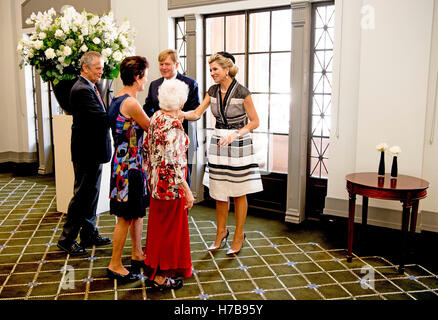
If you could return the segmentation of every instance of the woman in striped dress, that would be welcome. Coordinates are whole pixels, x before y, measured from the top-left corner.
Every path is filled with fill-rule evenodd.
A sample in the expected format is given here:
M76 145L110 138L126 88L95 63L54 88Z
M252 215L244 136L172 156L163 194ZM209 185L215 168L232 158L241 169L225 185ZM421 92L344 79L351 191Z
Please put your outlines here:
M258 192L263 190L258 164L255 160L254 150L251 137L249 133L259 126L259 119L252 100L249 90L236 81L235 76L239 70L235 63L235 58L227 52L219 52L209 57L210 73L216 85L210 87L203 101L196 110L184 113L184 118L188 120L198 120L209 106L216 119L216 123L208 152L208 163L204 177L204 184L209 188L210 196L216 200L217 231L215 241L208 250L216 250L221 247L223 240L227 239L229 232L226 226L229 207L229 196L234 198L236 226L233 241L226 254L230 255L239 253L245 239L244 228L247 212L247 203L246 194Z

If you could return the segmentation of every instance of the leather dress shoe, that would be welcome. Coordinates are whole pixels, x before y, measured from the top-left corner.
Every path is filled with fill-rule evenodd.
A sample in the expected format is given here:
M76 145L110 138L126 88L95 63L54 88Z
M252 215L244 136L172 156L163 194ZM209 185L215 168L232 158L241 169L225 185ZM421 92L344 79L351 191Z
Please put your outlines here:
M92 247L93 245L97 246L101 246L111 244L112 242L110 238L104 237L103 237L99 234L91 238L83 239L81 239L80 245L85 248L88 247Z
M85 248L80 245L74 240L71 244L66 244L62 242L58 242L57 245L57 247L64 251L72 256L76 256L88 254L88 252Z
M139 275L131 273L130 271L127 275L123 275L110 270L110 269L107 268L107 276L112 280L116 280L124 283L129 282L134 282L140 280L140 279Z
M144 262L144 260L135 260L131 259L131 265L130 269L131 273L136 274L143 274L144 271L146 270L146 266ZM141 269L143 269L143 272L142 271Z

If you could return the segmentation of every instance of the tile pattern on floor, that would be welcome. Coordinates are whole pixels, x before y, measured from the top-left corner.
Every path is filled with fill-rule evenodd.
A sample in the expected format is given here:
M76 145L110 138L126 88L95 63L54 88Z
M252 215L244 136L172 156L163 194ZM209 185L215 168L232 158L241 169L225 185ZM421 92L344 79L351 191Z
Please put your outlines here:
M64 215L56 211L56 198L54 185L15 178L0 178L0 300L42 299L57 300L112 300L179 299L202 300L206 299L235 300L345 300L376 299L383 300L402 299L413 300L438 298L438 277L417 263L407 265L404 274L399 274L395 265L380 256L354 256L352 263L346 262L346 249L325 249L318 243L296 243L287 237L269 237L257 230L246 230L247 238L239 255L230 257L225 254L227 245L213 253L206 250L214 239L216 230L215 221L196 220L196 214L191 214L189 220L193 273L192 277L185 280L183 288L163 293L152 291L143 279L135 283L123 284L107 279L105 273L111 256L112 246L93 247L86 257L71 257L62 252L55 246L65 220ZM104 213L97 216L97 225L102 235L111 237L116 220L114 216ZM126 264L130 263L130 243L129 236L122 256ZM143 243L145 241L147 220L145 218Z

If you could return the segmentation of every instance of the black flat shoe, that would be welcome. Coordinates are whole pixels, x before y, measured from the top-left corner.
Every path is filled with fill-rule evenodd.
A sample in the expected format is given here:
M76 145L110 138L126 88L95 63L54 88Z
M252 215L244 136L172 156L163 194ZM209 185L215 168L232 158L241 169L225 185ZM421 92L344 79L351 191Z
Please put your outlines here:
M112 242L110 238L104 237L103 237L99 234L97 234L97 235L91 238L85 239L81 239L81 241L80 245L85 248L90 247L94 246L93 245L97 246L101 246L111 244Z
M143 273L146 269L146 264L145 266L144 260L135 260L131 259L131 265L130 269L131 273L136 274L143 274Z
M140 277L137 275L130 272L126 275L124 275L114 272L107 268L107 275L109 279L113 280L115 279L119 281L124 283L129 282L134 282L140 280Z
M183 281L179 279L173 279L169 277L166 277L164 283L162 284L160 284L154 281L155 280L150 280L148 281L152 288L153 289L158 290L161 292L172 289L176 290L182 287L183 285Z
M68 254L69 254L72 256L77 256L84 255L88 254L88 252L85 248L81 246L75 241L74 240L71 244L67 244L60 242L57 243L57 247Z

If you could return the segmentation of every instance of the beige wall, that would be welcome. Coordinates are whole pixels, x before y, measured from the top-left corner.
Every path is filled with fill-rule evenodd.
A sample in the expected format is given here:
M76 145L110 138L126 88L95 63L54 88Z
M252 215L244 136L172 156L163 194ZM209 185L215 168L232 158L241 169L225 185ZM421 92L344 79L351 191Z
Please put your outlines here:
M438 197L433 185L438 182L438 177L432 161L438 157L437 142L429 146L425 141L430 134L431 100L432 91L436 91L436 82L431 81L430 73L436 74L436 57L434 66L430 64L434 0L417 1L409 0L358 0L352 1L338 0L336 4L336 33L332 133L329 160L328 190L325 213L336 213L331 205L340 199L346 200L345 175L350 172L377 171L379 156L374 147L381 142L400 146L402 150L398 161L399 173L421 177L431 182L428 198L420 202L420 210L434 212L435 223L422 227L438 231ZM377 224L397 227L400 223L400 202L370 199L370 207L392 209L391 214L384 216L370 212L371 219ZM361 22L364 16L361 12L365 5L374 8L375 27L370 29L362 27ZM386 172L390 171L392 158L387 152L386 159ZM337 213L346 216L346 206L342 211ZM362 202L359 196L358 203Z
M88 0L27 0L22 2L22 10L23 14L20 19L22 24L23 29L29 27L25 22L28 17L34 12L42 11L46 11L52 8L58 12L60 12L61 8L65 5L73 5L76 10L80 12L85 9L86 11L101 15L107 12L111 9L111 0L97 0L92 1Z
M0 21L0 40L2 44L0 51L0 59L2 66L2 76L0 79L0 94L2 101L0 108L2 116L0 118L0 162L15 161L30 161L36 158L36 147L35 145L33 119L28 117L28 107L30 110L34 106L26 104L26 99L24 79L24 70L19 70L18 65L19 61L16 52L16 48L18 40L22 33L20 17L20 1L0 1L0 11L2 14Z
M121 22L126 18L130 21L131 25L136 29L137 35L135 43L137 55L146 56L150 64L146 91L138 95L138 99L142 105L147 95L147 89L150 82L161 76L158 67L158 63L157 59L158 55L162 50L167 49L169 44L168 29L169 20L167 16L167 1L159 0L150 0L146 1L140 0L112 0L111 4L116 20ZM120 90L122 86L119 78L115 85L115 91Z

